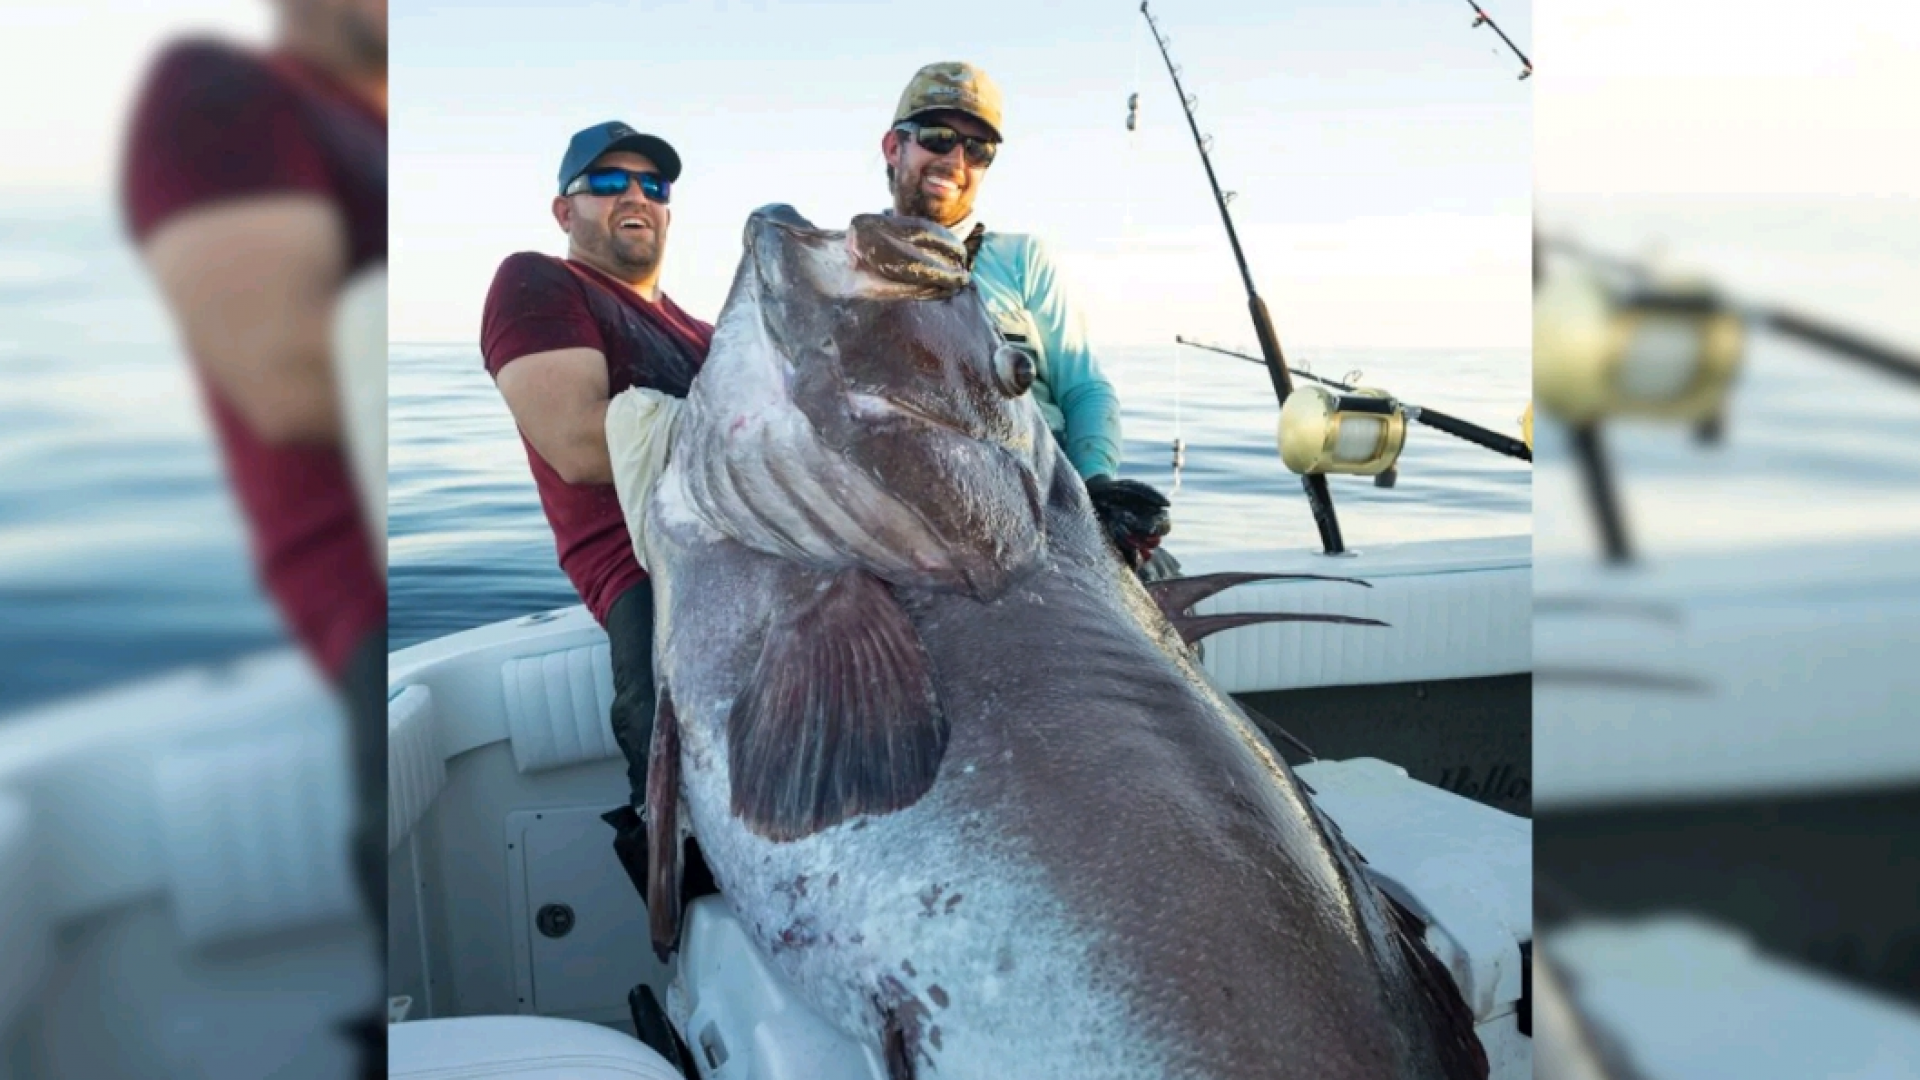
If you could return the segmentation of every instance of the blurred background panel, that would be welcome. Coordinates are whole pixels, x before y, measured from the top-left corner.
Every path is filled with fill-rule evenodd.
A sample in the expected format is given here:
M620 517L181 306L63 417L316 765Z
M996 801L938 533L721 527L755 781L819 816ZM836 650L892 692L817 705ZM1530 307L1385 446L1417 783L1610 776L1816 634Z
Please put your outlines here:
M163 44L197 32L264 41L273 5L255 0L200 0L159 6L91 0L85 3L11 6L0 47L0 126L9 147L0 167L0 523L0 715L82 691L166 671L182 663L225 659L280 643L284 635L251 576L245 539L189 367L180 352L174 328L127 235L117 196L122 147L135 95Z
M272 42L278 11L298 0L192 0L156 5L117 0L9 4L0 24L0 376L0 959L0 1077L345 1077L358 1075L358 1053L343 1029L382 1000L374 932L361 908L349 862L348 827L353 813L348 746L337 697L294 643L260 586L249 536L180 335L133 243L120 192L132 111L165 48L196 37L258 49Z
M1920 15L1878 6L1683 3L1546 5L1537 10L1535 403L1538 411L1534 664L1537 919L1540 925L1541 1076L1920 1076L1920 668L1909 655L1920 626L1920 280L1920 76L1913 67ZM1558 988L1582 1022L1556 1029L1549 994Z

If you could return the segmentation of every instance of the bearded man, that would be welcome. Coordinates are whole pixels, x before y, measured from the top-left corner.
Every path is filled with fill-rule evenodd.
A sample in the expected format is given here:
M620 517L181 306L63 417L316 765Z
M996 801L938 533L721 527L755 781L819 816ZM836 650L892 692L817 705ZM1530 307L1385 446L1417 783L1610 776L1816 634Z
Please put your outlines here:
M974 281L1003 338L1033 356L1036 372L1031 392L1055 438L1085 483L1094 509L1121 558L1148 579L1178 573L1177 564L1157 547L1170 528L1167 499L1142 482L1118 479L1123 447L1117 395L1093 354L1083 317L1072 299L1046 246L1033 235L991 231L975 219L975 204L1002 143L1002 93L985 72L967 63L941 62L923 66L904 88L881 146L894 213L931 220L959 236L969 251Z

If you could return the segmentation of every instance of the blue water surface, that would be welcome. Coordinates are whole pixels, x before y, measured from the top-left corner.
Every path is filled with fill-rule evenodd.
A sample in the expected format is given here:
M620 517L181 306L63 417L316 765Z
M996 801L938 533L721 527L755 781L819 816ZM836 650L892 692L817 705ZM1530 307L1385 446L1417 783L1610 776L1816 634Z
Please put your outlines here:
M76 199L68 204L0 209L0 641L0 714L200 663L225 661L284 645L288 639L256 582L244 532L191 374L170 322L109 206ZM396 649L447 633L579 602L557 563L521 443L473 343L394 345L390 379L390 641ZM1123 397L1128 474L1171 492L1174 553L1274 546L1312 548L1318 543L1298 481L1277 460L1271 385L1261 368L1170 344L1163 347L1106 350L1101 358ZM1531 469L1428 429L1415 428L1394 490L1380 490L1364 479L1336 478L1333 488L1348 546L1529 531ZM1530 385L1525 351L1295 351L1289 358L1335 378L1352 370L1413 400L1513 433ZM1175 490L1170 457L1176 430L1188 445L1186 467ZM1252 335L1228 326L1219 338L1245 347Z
M254 582L243 533L198 396L163 309L108 208L78 201L71 205L0 209L0 503L0 716L28 705L161 673L187 663L225 660L281 645L287 639Z
M394 344L391 356L389 415L390 645L396 649L466 628L580 602L558 565L521 442L474 344ZM1174 531L1165 544L1174 553L1277 547L1317 548L1318 540L1299 479L1281 465L1275 442L1277 407L1264 368L1169 343L1165 348L1112 349L1101 358L1122 397L1127 460L1122 472L1172 494ZM1425 427L1413 429L1395 489L1379 489L1367 478L1334 478L1332 486L1345 540L1351 549L1389 542L1527 533L1531 526L1530 467ZM1365 382L1389 388L1402 397L1516 436L1531 384L1526 351L1300 351L1288 358L1332 379L1359 369ZM1176 429L1188 448L1179 488L1174 490L1171 448Z

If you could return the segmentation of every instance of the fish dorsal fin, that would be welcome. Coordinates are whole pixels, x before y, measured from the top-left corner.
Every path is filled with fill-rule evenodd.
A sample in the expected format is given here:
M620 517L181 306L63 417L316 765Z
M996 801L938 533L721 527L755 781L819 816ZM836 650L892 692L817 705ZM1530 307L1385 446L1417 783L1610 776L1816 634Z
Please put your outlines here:
M1313 580L1349 583L1371 588L1370 583L1357 579L1309 574L1281 574L1236 572L1162 579L1146 586L1156 603L1170 619L1177 619L1195 604L1229 588L1262 581L1291 580Z
M733 811L756 833L776 841L796 840L863 814L887 814L915 803L931 787L946 748L949 728L932 686L928 659L917 634L896 598L878 578L858 570L820 577L820 586L802 604L773 618L751 679L737 698L727 721Z
M1358 579L1311 574L1286 574L1230 572L1158 580L1146 585L1147 591L1187 645L1191 646L1214 633L1243 626L1272 622L1317 622L1350 625L1387 626L1382 622L1364 618L1334 615L1278 612L1225 614L1200 616L1190 614L1190 609L1199 602L1233 587L1262 581L1309 580L1348 583L1370 588L1370 583Z
M1385 627L1389 624L1377 620L1360 617L1311 613L1259 612L1200 616L1176 616L1170 620L1186 644L1190 646L1210 635L1239 627L1264 623L1289 622L1312 622Z

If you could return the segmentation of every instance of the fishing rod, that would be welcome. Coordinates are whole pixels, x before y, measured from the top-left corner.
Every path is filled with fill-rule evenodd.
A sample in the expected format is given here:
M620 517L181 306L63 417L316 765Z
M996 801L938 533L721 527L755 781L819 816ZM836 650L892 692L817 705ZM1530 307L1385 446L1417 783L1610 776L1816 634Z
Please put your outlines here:
M1208 151L1209 140L1201 136L1194 113L1197 99L1187 95L1179 80L1179 70L1171 59L1166 41L1149 11L1147 0L1142 0L1140 10L1150 29L1168 70L1197 147L1247 293L1250 314L1279 405L1284 407L1293 387L1277 336L1264 303L1258 294L1228 209L1233 193L1222 193ZM1315 473L1301 476L1325 555L1340 555L1345 551L1329 485L1324 474Z
M1402 403L1408 418L1503 455L1532 462L1531 451L1524 442L1438 411ZM1263 363L1259 359L1239 352L1190 340L1176 335L1176 343L1256 364ZM1290 369L1292 374L1338 390L1353 392L1355 387L1299 369Z
M1610 562L1623 565L1633 559L1601 428L1608 418L1643 416L1692 424L1703 442L1722 439L1730 386L1741 365L1749 328L1767 330L1911 383L1920 383L1920 356L1813 316L1776 306L1734 300L1703 284L1665 281L1651 267L1591 249L1564 237L1535 238L1539 249L1561 251L1589 270L1579 282L1558 289L1551 280L1535 285L1535 396L1569 428L1571 447Z
M1523 81L1530 77L1533 72L1532 64L1526 56L1508 36L1474 0L1466 0L1475 11L1476 18L1471 28L1477 28L1484 24L1493 30L1523 64L1523 69L1517 80Z
M1648 268L1620 256L1609 254L1560 236L1543 240L1543 247L1571 255L1591 265L1614 272L1628 282L1615 297L1620 310L1628 312L1686 314L1730 313L1748 322L1833 355L1855 361L1905 381L1920 383L1920 355L1840 326L1828 320L1777 305L1736 302L1710 292L1667 292L1654 283Z

